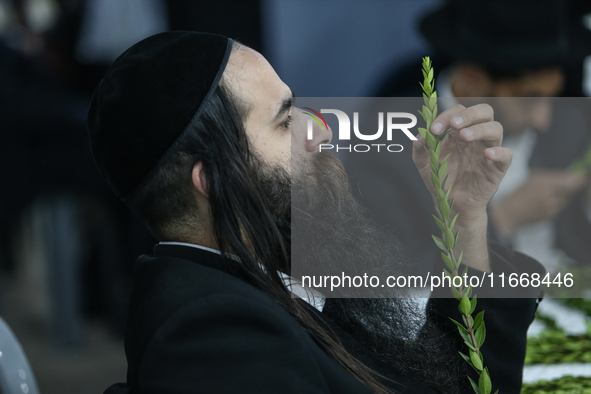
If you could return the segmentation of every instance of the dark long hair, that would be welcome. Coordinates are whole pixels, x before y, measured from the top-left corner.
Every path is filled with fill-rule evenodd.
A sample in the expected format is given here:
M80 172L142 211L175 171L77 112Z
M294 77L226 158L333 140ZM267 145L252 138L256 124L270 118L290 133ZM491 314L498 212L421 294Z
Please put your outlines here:
M152 232L161 240L184 240L200 228L196 213L195 191L191 174L194 166L201 161L206 179L214 239L221 252L225 269L230 273L244 279L267 294L289 312L303 327L308 329L323 343L330 353L341 365L375 393L385 394L389 392L377 379L378 375L348 353L335 335L321 326L291 295L279 276L278 272L289 273L289 241L286 242L285 229L280 229L260 189L257 179L261 162L250 151L244 125L246 115L221 83L213 94L191 132L173 156L132 200L129 205L136 214L145 219ZM229 257L228 252L241 258L239 263Z

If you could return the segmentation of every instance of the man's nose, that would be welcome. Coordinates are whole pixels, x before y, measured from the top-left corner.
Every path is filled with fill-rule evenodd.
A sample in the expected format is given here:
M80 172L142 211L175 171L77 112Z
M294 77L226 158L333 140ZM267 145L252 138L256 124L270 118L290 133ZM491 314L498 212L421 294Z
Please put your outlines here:
M319 152L321 144L329 144L332 139L332 130L326 125L322 121L320 125L313 118L309 117L306 121L305 147L308 152ZM310 123L312 124L311 133L310 132ZM304 116L308 117L307 115Z

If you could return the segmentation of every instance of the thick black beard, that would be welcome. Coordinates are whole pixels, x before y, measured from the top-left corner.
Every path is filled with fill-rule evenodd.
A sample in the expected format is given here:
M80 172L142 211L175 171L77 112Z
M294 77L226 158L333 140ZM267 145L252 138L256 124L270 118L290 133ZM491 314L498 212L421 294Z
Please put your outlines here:
M402 251L402 246L376 227L368 218L363 207L353 198L344 168L335 156L327 152L318 153L304 168L296 169L291 183L289 174L282 168L265 168L259 172L260 185L293 258L306 267L306 274L319 275L345 271L352 276L366 272L403 274L409 271L410 264ZM330 298L322 312L337 323L354 338L376 354L381 360L394 366L404 374L418 377L440 393L459 393L466 390L467 371L458 358L451 342L432 322L426 321L425 312L414 300L405 298Z

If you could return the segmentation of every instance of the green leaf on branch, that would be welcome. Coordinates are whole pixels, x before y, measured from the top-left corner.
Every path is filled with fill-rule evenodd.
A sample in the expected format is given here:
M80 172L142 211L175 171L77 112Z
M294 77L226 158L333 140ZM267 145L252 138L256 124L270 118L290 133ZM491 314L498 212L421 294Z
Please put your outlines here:
M458 329L459 332L463 339L464 339L465 343L470 344L469 348L470 348L475 351L476 350L471 344L472 340L470 335L469 332L464 329L465 330Z
M432 165L432 169L435 171L440 168L440 164L438 158L438 157L434 151L429 151L430 157L430 162ZM439 178L442 178L440 175Z
M446 228L444 232L445 243L447 246L448 250L453 250L455 246L455 245L454 237L452 231L448 228ZM454 268L449 268L452 269Z
M448 191L445 191L445 198L448 199L449 199L449 198L453 185L449 185L451 186L446 190Z
M429 162L431 169L432 173L438 174L438 167L435 165L434 165L432 161ZM437 195L440 196L440 194L439 189L436 189Z
M484 322L482 322L480 326L476 331L475 335L476 345L480 348L484 342L485 340L486 334L486 330Z
M476 351L476 348L472 345L471 341L471 337L469 340L469 341L464 338L465 339L464 342L468 348L473 350Z
M458 352L467 363L471 364L471 362L470 357L466 355L461 352Z
M478 385L481 392L481 394L489 394L492 390L492 385L488 371L488 369L484 369L481 374L479 379L479 383Z
M441 221L437 216L432 214L433 217L435 221L439 228L442 232L445 231L445 227L443 223ZM449 268L452 270L453 270L453 267Z
M459 301L460 301L461 297L462 299L461 295L457 289L453 287L451 287L451 291L453 296ZM450 276L451 278L451 275Z
M472 387L476 394L482 394L478 386L473 380L472 378L468 377L472 386Z
M442 188L446 186L445 185L447 182L448 175L446 175L444 179L443 177L443 182L441 182L441 186Z
M466 290L466 294L468 298L471 296L472 292L472 288L473 287L469 286L468 287Z
M457 213L451 222L449 226L450 229L454 229L453 228L459 215L459 213ZM450 189L451 191L451 186Z
M461 299L459 307L461 312L462 313L466 315L470 313L471 305L470 301L468 298L464 297Z
M481 360L480 359L479 355L475 352L471 350L470 351L470 359L473 365L478 371L482 371L483 369L483 365Z
M436 145L435 152L438 159L441 156L442 144L439 140ZM439 177L442 178L442 176Z
M441 187L440 181L436 174L433 171L431 174L431 180L433 184L436 189L440 189Z
M437 103L437 95L434 91L430 98L428 103L429 108L433 109Z
M441 252L442 258L444 261L444 262L449 269L452 270L454 269L454 267L453 263L451 259L447 254Z
M484 310L477 314L474 320L474 323L473 327L476 331L481 326L483 322Z
M430 162L430 166L433 173L438 174L439 172L439 163L436 158L431 157ZM430 151L431 153L433 152L431 151Z
M437 199L437 206L441 206L440 205L443 200L443 197L441 196L440 189L436 189ZM445 220L444 221L445 223Z
M434 120L437 116L438 111L438 107L437 103L434 107L433 112L432 110L433 118ZM436 93L437 92L433 92L434 96Z
M424 116L422 111L420 110L416 111L420 114L423 119L425 119L425 116Z
M426 133L428 132L427 129L419 127L418 129L419 133L420 134L422 138L426 139Z
M458 229L455 234L454 237L454 245L457 244L458 239L459 235L459 229Z
M451 321L459 327L460 331L466 332L467 334L467 330L466 329L462 324L451 318L450 319Z
M447 252L447 248L445 244L442 239L434 235L432 235L433 238L437 246L444 251Z
M463 250L460 254L459 258L457 260L458 268L461 263L463 256Z
M434 150L437 142L435 138L432 133L428 132L426 135L427 146L431 149Z
M447 173L447 162L441 164L439 168L438 174L440 179L444 177Z
M473 327L473 322L474 324L472 317L473 316L468 315L469 320L470 324L468 326L468 320L466 320L466 316L465 315L463 316L462 317L466 327L471 326L469 327Z
M471 300L471 308L470 313L471 315L474 311L476 307L477 303L477 296L474 296Z
M428 121L432 121L433 120L432 115L432 111L427 107L423 105L422 108L422 112L424 120Z
M446 221L450 214L450 208L449 204L446 199L444 199L441 201L440 208L440 212L443 219Z

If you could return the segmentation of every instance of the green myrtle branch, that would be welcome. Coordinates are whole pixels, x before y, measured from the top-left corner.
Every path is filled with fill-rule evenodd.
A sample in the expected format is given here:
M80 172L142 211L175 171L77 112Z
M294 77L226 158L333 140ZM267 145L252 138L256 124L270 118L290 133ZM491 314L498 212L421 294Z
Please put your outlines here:
M456 288L452 279L459 276L459 269L462 259L463 251L456 260L454 249L457 244L459 234L459 230L453 231L459 213L452 219L450 215L454 204L454 200L449 201L452 185L445 189L448 177L447 170L447 163L450 153L441 161L442 144L449 130L439 136L433 135L430 130L433 121L437 116L437 95L434 89L434 72L429 57L424 57L422 63L424 80L422 84L424 104L420 113L426 123L426 128L419 128L419 133L426 141L426 149L430 155L431 181L436 191L438 216L432 215L443 235L443 239L433 235L432 236L436 244L442 251L441 255L445 264L449 270L444 269L445 275L450 278L452 295L459 301L459 310L462 315L464 325L450 318L456 325L469 351L469 355L459 352L465 360L479 375L478 384L468 377L475 392L479 394L490 394L492 387L490 376L488 370L484 365L483 355L480 349L485 341L486 331L483 319L484 311L482 311L472 318L477 302L477 297L470 298L472 291L471 285L466 288L461 285ZM467 265L462 275L467 273Z

